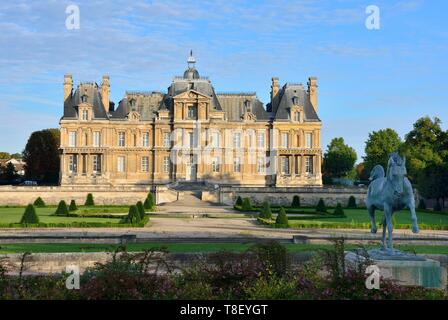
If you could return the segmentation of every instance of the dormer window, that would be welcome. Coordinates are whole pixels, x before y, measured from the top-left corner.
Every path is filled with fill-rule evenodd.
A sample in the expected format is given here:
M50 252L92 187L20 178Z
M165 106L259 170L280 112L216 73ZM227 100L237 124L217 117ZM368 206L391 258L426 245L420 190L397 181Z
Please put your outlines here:
M244 103L245 108L246 112L251 112L251 101L249 100L245 100Z
M84 95L81 96L81 102L83 103L87 103L87 100L88 96L84 94Z
M299 98L296 96L295 95L292 99L293 104L295 105L299 105Z
M298 122L300 122L300 112L298 111L294 111L293 114L293 121Z
M136 101L134 98L130 100L130 105L132 110L135 110L136 105Z
M86 109L82 110L82 120L86 121L89 120L88 110L84 110Z

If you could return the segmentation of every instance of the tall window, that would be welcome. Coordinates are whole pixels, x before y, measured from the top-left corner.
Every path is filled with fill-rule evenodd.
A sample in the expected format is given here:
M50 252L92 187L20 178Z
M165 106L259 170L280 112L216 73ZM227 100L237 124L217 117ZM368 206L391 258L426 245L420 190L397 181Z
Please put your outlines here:
M305 172L308 174L312 174L313 172L313 158L312 156L309 156L305 157Z
M305 133L305 146L308 148L312 148L313 143L312 138L312 133Z
M120 172L124 172L125 170L125 157L123 156L118 156L117 161L117 171Z
M118 146L123 147L125 146L125 132L119 132L118 135Z
M78 172L77 171L77 155L69 155L69 172L74 173Z
M82 120L88 120L88 110L82 110Z
M212 147L217 148L219 147L220 143L220 136L219 132L212 132L211 139L211 143Z
M241 158L239 157L235 157L237 158L234 158L233 166L234 172L239 173L241 172Z
M142 136L142 146L145 147L149 147L149 134L148 132L144 132Z
M170 171L170 160L169 156L165 156L163 160L163 172L165 173L169 173Z
M281 144L283 148L288 148L289 146L289 133L285 132L284 131L281 135Z
M170 146L170 133L168 132L164 132L163 135L163 146L169 148Z
M149 170L149 157L147 156L143 156L141 159L141 171L146 172L150 171Z
M99 155L93 155L92 162L93 160L93 173L100 173L101 171L101 156Z
M281 160L281 173L284 174L289 174L289 158L287 157L282 157Z
M188 118L191 119L197 119L197 108L194 106L189 106L188 109Z
M188 135L188 139L189 143L188 141L189 145L187 145L191 148L195 147L194 146L194 134L193 132L189 132Z
M88 146L88 133L85 133L84 136L84 146Z
M215 172L215 173L220 171L220 169L219 158L217 157L213 157L212 160L212 171Z
M264 148L266 147L265 142L265 131L263 130L259 130L257 133L257 142L258 148Z
M93 131L93 146L96 147L100 147L101 143L100 141L101 137L101 135L99 131L95 131L94 133Z
M265 158L261 157L260 156L257 160L257 172L261 174L265 173Z
M299 122L300 122L300 112L296 111L295 113L294 111L294 121Z
M237 132L235 134L234 132L233 139L233 144L234 148L241 148L241 133Z
M69 146L72 147L76 147L76 139L77 135L76 131L70 131L69 134Z

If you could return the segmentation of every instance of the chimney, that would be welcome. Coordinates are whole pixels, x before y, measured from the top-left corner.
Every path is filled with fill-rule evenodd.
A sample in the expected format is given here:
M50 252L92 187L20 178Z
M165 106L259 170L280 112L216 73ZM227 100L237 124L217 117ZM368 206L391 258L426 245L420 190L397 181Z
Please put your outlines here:
M271 92L271 110L273 111L277 108L278 104L278 100L279 84L279 78L277 77L272 77Z
M64 75L64 105L71 96L72 95L73 83L72 75L68 74Z
M108 75L104 75L102 79L101 92L102 102L106 112L107 113L109 112L110 96L110 84L109 77Z
M307 92L309 96L310 101L313 107L317 114L318 109L317 94L317 89L318 87L317 82L317 78L315 77L309 77L308 84L307 82L308 87L308 91Z

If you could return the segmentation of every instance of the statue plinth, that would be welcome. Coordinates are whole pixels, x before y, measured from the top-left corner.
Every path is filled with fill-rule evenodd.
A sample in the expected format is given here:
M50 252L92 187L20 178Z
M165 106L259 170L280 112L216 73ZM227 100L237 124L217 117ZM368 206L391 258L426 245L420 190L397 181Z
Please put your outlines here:
M440 262L432 259L428 259L423 257L397 251L392 253L387 253L380 249L375 249L368 252L370 260L379 268L381 278L395 280L400 284L407 286L422 286L426 288L434 288L447 290L447 272L446 268L440 266ZM346 252L345 259L347 265L355 266L361 262L365 261L366 257L355 252Z

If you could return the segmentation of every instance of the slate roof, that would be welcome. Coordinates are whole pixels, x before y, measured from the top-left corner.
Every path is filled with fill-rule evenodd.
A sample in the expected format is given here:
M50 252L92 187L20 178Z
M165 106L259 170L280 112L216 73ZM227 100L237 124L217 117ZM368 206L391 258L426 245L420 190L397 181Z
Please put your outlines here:
M274 121L290 121L290 108L294 105L293 101L294 97L298 97L298 104L304 108L304 120L307 121L320 121L320 120L311 103L308 94L302 84L294 84L286 83L282 88L279 93L279 102L277 106L273 106L269 103L268 110L275 114Z
M237 93L233 94L227 93L221 93L217 95L217 96L222 108L225 112L229 121L241 121L241 116L245 113L246 109L245 105L245 101L250 101L251 111L256 117L256 121L266 121L270 119L270 115L266 111L263 106L263 103L257 98L255 93Z
M84 94L87 98L86 102L93 105L93 119L107 119L110 117L106 113L105 109L102 103L99 85L93 82L88 82L86 83L80 83L75 91L72 95L67 101L64 105L64 113L63 118L78 118L78 105L82 103L81 98Z

